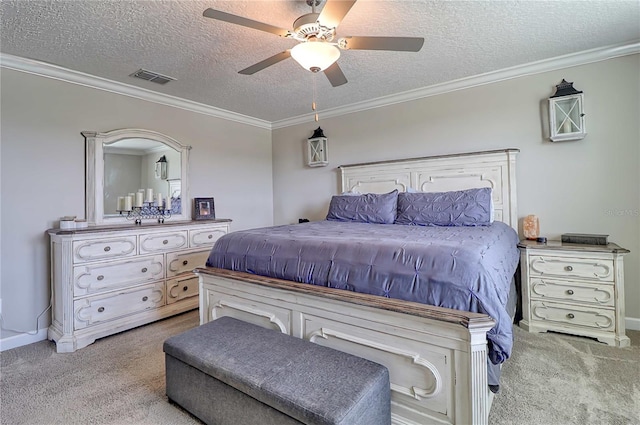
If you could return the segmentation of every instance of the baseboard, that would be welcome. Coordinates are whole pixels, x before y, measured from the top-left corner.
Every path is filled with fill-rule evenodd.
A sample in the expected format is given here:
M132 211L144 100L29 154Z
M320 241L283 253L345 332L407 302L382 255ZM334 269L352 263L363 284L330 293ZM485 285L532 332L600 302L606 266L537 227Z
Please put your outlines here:
M47 339L47 334L48 328L43 328L45 329L40 329L37 333L33 334L25 333L12 336L0 339L0 352L3 351L45 340Z
M640 318L636 318L626 317L625 320L625 326L627 330L633 330L640 331Z
M42 341L47 339L47 328L39 330L36 334L30 334L26 333L0 339L0 352L37 342ZM631 330L640 331L640 318L625 317L625 326L627 330Z

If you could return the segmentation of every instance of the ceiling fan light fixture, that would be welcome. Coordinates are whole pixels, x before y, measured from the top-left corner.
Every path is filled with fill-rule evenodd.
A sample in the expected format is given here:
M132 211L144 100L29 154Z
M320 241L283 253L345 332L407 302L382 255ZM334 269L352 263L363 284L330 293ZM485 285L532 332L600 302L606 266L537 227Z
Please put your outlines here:
M308 41L296 45L291 50L291 55L295 61L299 63L304 68L310 71L315 72L323 71L337 61L340 56L340 50L335 46L326 42L314 41Z

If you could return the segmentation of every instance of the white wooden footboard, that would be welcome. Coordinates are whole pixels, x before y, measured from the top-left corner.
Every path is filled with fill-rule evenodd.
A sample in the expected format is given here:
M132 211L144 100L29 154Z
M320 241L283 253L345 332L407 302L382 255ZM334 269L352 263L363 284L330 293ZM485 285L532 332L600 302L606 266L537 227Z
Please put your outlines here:
M447 424L487 424L491 400L487 382L487 351L486 333L495 323L486 315L448 309L334 289L302 284L214 268L196 269L200 279L200 324L225 316L230 316L378 362L389 369L391 381L393 423L407 425L442 423Z

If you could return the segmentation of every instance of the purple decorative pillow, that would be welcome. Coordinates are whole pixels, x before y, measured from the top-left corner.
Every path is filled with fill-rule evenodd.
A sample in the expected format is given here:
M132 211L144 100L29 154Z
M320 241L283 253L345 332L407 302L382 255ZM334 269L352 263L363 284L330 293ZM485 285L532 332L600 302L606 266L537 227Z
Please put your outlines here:
M445 192L425 192L411 193L403 192L398 195L398 209L395 224L431 226L483 226L491 224L491 188L479 188L459 191Z
M351 221L369 223L392 224L396 220L398 192L399 191L395 190L386 194L374 194L372 193L360 195L337 195L332 197L326 219L334 221Z

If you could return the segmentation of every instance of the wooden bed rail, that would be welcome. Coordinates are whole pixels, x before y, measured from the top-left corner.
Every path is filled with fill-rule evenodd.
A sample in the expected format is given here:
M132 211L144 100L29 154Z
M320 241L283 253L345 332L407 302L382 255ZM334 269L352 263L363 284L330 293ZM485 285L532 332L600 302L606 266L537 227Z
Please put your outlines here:
M418 303L349 291L345 290L295 282L246 273L211 267L195 268L196 273L238 280L263 286L281 289L293 292L319 296L329 299L406 314L423 318L458 324L470 329L482 327L493 327L496 323L490 316L479 313L468 312Z

